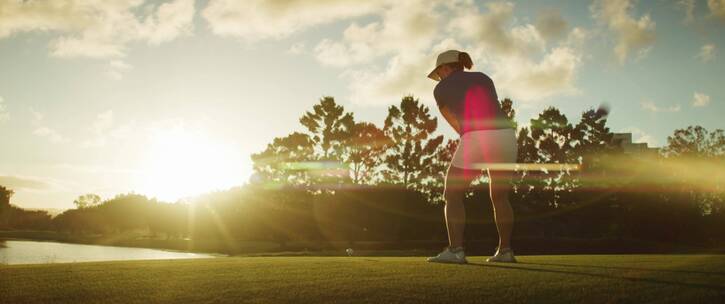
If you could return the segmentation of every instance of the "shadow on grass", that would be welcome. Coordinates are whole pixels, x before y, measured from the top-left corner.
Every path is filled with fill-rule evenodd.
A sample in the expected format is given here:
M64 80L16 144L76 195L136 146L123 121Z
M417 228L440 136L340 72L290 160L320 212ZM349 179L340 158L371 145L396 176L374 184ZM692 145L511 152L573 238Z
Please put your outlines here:
M714 290L725 293L725 285L719 285L695 283L682 282L661 280L648 278L639 278L602 274L585 272L581 272L562 270L542 269L517 266L507 266L499 264L487 264L469 263L465 265L481 267L488 267L497 268L518 270L540 272L565 274L578 275L602 278L628 280L626 281L639 282L644 282L669 285L676 286L697 288ZM556 265L554 264L535 264L538 265ZM516 263L519 264L534 264L532 263Z
M546 263L537 263L519 262L518 264L538 265L543 266L550 266L573 267L582 267L606 269L625 270L649 271L656 272L670 272L674 273L695 274L699 274L721 276L725 276L725 272L696 271L684 270L657 269L640 268L630 267L603 266L589 265L566 264Z

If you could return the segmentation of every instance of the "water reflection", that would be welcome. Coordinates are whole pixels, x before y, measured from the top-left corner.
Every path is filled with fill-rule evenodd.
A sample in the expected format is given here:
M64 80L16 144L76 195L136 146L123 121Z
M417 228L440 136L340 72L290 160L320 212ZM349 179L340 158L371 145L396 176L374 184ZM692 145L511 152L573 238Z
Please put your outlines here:
M205 258L215 257L213 255L181 252L174 252L161 250L141 248L118 247L94 245L72 244L53 242L47 242L16 240L0 240L0 264L28 264L51 263L79 262L125 260L168 259Z

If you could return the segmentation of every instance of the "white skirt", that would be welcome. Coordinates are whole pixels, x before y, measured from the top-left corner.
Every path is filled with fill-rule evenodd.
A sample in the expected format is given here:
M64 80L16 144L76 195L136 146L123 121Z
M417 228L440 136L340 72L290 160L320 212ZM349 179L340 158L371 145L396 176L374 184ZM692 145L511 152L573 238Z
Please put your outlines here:
M466 132L460 137L460 141L453 156L451 165L459 168L474 169L513 170L516 162L518 152L515 129L509 128L501 129L479 130Z

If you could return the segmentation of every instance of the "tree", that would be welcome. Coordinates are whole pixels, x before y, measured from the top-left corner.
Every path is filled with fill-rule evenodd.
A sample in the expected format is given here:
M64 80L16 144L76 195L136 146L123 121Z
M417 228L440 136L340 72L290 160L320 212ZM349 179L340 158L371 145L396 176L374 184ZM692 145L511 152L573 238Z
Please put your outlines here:
M527 127L523 127L518 131L517 138L517 163L523 163L525 164L538 162L537 148L536 148L534 140L530 137L530 129ZM528 170L519 170L514 175L514 180L513 187L516 194L523 199L533 190L533 185L534 181L529 178L532 174L532 172Z
M677 156L710 157L717 157L725 155L725 132L721 129L717 129L712 132L708 132L705 128L699 126L689 126L685 129L676 129L673 135L667 137L667 144L663 149L663 154L668 157Z
M508 120L510 121L515 129L518 128L518 124L515 120L515 116L516 112L513 108L513 102L512 100L508 98L504 98L500 103L503 111L506 115Z
M531 119L530 135L536 150L534 162L537 163L561 163L559 164L571 163L573 159L572 139L571 135L573 128L564 114L554 107L548 107L535 119ZM554 172L550 174L544 170L548 176L542 179L544 184L539 194L541 195L540 200L546 202L556 208L560 202L560 192L570 190L571 186L570 181L564 178L570 174L566 171Z
M13 195L15 193L13 190L0 185L0 207L5 206L9 206L10 204L10 199Z
M272 143L267 146L265 150L259 153L252 154L251 157L255 174L261 183L270 184L301 185L308 186L311 182L310 169L311 161L315 161L314 150L314 142L307 134L303 134L298 132L295 132L285 137L279 138L275 138Z
M383 157L386 150L392 143L382 130L372 123L363 122L354 124L352 130L352 134L345 146L344 161L351 166L352 184L371 184L379 176L378 172L383 161Z
M725 178L721 168L725 165L725 131L720 129L710 132L706 129L699 126L689 126L685 129L676 129L673 134L667 138L668 144L662 148L663 155L668 159L664 160L675 169L682 172L677 177L682 188L686 190L690 199L698 204L703 214L721 214L725 216Z
M432 133L437 129L437 118L432 117L427 106L425 106L412 96L405 96L398 107L394 105L389 107L383 131L391 139L392 144L385 158L386 168L382 171L386 183L401 184L405 187L421 188L421 181L430 175L430 168L433 164L437 150L443 140L443 135L432 137Z
M599 109L590 109L583 112L580 122L574 128L572 134L572 140L577 149L576 154L581 155L588 155L613 149L612 141L613 133L606 127L607 115L606 111Z
M352 113L345 113L344 107L336 104L333 97L327 96L320 99L319 104L314 105L312 112L308 111L301 117L299 121L308 131L311 138L315 145L317 155L323 160L342 160L342 152L344 143L351 137L354 124L354 119Z
M599 109L592 109L582 112L581 121L572 129L571 139L574 147L573 152L573 157L576 157L575 162L581 165L580 175L584 176L593 177L596 173L600 178L598 183L607 180L605 176L606 170L604 167L604 158L615 153L621 154L623 150L612 142L613 133L606 126L608 111L600 107ZM573 187L579 187L581 181L575 178Z
M101 197L95 194L89 193L91 194L87 194L79 196L73 203L77 206L77 209L82 209L92 207L99 205L101 201Z
M353 128L355 124L352 113L345 113L344 107L336 104L333 97L327 96L321 98L319 103L313 106L312 112L306 111L299 121L307 130L309 136L314 144L314 158L309 161L317 161L319 166L313 169L314 177L313 183L326 189L330 186L336 186L350 182L349 168L343 162L345 156L346 144L351 140Z
M422 181L424 188L423 192L426 196L427 201L433 204L440 204L445 202L444 193L444 184L446 173L455 152L460 141L459 139L448 139L445 145L440 145L436 151L435 156L430 166L426 168L424 175L428 177Z
M552 107L548 107L535 119L531 119L531 136L535 143L535 145L538 149L538 157L541 162L552 163L565 163L570 160L571 152L571 139L572 127L565 115L561 113L557 108Z

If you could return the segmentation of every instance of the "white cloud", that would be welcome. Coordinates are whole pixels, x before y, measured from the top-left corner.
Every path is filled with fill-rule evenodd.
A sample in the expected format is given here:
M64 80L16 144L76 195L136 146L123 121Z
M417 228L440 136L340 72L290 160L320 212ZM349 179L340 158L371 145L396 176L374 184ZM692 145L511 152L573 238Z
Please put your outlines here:
M645 100L641 102L641 108L650 112L678 112L681 110L681 106L679 104L667 107L661 107L656 105L653 101L649 100Z
M509 2L490 2L485 4L487 11L482 14L475 3L467 3L454 8L452 17L448 27L453 34L464 40L476 42L485 52L503 56L513 56L529 54L544 50L545 40L535 26L531 24L526 24L510 28L513 18L514 4Z
M517 101L526 102L540 100L557 95L577 94L579 90L574 86L576 72L581 62L581 55L571 47L557 47L546 53L540 62L527 57L493 58L487 61L487 65L491 67L497 88L499 97L508 96Z
M426 56L419 54L396 55L388 61L385 69L348 70L342 75L349 80L349 87L351 91L351 102L362 105L386 105L399 103L401 98L405 95L411 94L417 97L430 93L433 89L434 83L426 77L429 69L431 68Z
M347 27L339 40L324 39L318 43L314 49L315 56L323 65L345 68L340 76L349 81L350 99L355 104L378 105L397 103L403 95L412 94L419 97L432 91L433 83L425 77L432 67L428 55L433 45L436 49L436 40L440 38L440 26L444 1L425 1L409 0L385 3L385 11L379 14L380 19L363 24L354 22ZM384 67L373 62L377 60L385 62Z
M343 41L336 41L329 39L323 39L314 49L317 60L326 65L331 66L344 67L357 64L368 63L380 56L384 51L376 46L377 42L380 38L380 31L381 25L377 21L363 26L354 23L347 27L343 34Z
M715 45L710 43L709 43L702 46L699 53L697 54L696 58L700 59L703 62L708 62L712 60L714 58L715 54Z
M51 55L59 57L84 57L103 58L124 56L127 44L138 41L154 45L175 39L179 36L191 33L194 13L194 0L174 0L157 6L144 0L121 0L111 1L0 1L0 39L19 33L35 31L55 32L61 35L50 42Z
M647 143L649 147L655 147L658 145L658 141L654 139L652 135L636 127L629 127L623 128L620 132L628 133L632 133L633 139L632 139L634 143Z
M703 107L709 105L711 100L710 96L707 95L702 93L696 92L695 92L693 96L693 98L691 102L692 106L697 107Z
M105 146L114 140L120 140L127 139L133 136L134 133L139 131L137 123L133 121L123 124L119 124L115 123L114 113L111 109L98 114L91 126L92 137L82 142L82 146L85 148L104 147Z
M355 0L340 0L336 1L322 0L299 0L281 1L249 0L245 1L229 0L211 0L201 13L215 34L225 36L233 36L251 40L270 38L279 39L315 26L329 23L338 20L362 16L376 12L381 8L382 0L359 1Z
M711 15L712 16L719 19L721 21L725 22L725 0L708 0L707 4L710 11Z
M49 139L51 142L56 143L65 142L67 141L65 137L64 137L55 130L48 127L42 126L41 126L34 129L33 134L41 137L45 137Z
M121 60L111 60L108 65L107 68L106 75L113 79L119 80L123 78L124 74L124 73L133 68L134 67Z
M478 65L478 69L492 76L495 82L499 97L510 97L517 101L523 103L540 101L553 96L576 94L580 92L575 85L576 75L582 61L582 48L589 35L586 30L576 27L566 33L567 23L556 11L543 11L536 25L528 24L515 25L513 17L514 4L506 2L493 2L486 5L488 12L481 14L475 8L459 7L458 12L466 17L452 21L451 26L454 31L463 32L468 28L480 29L476 31L471 31L461 37L471 42L471 53ZM561 37L567 37L562 41L547 47L547 40L552 42Z
M306 52L306 47L304 42L300 42L293 44L286 52L294 55L298 55Z
M386 6L384 12L380 14L380 20L361 25L354 22L345 29L341 40L323 39L315 48L316 58L322 63L329 66L344 67L367 63L386 55L399 55L406 56L429 49L439 32L438 26L440 15L437 9L441 7L437 1L426 1L409 0L405 1L396 1Z
M31 125L33 126L33 134L37 136L42 137L49 139L53 143L63 143L70 141L66 137L62 135L56 130L45 125L44 120L44 116L42 113L34 111L33 109L29 109L32 113L33 117L31 121Z
M545 12L540 22L536 26L529 23L517 23L513 16L514 4L507 2L486 3L483 7L485 11L481 12L477 4L465 1L449 2L406 1L394 4L376 20L363 24L353 23L348 26L339 40L323 39L315 48L315 57L325 65L343 68L342 77L348 80L352 102L357 104L382 105L398 102L403 95L410 94L429 100L435 83L425 76L434 66L436 54L447 49L465 50L471 55L475 65L473 69L490 74L495 81L500 97L512 97L521 102L538 101L552 96L578 93L575 83L576 74L581 64L582 45L588 38L588 32L580 28L567 29L568 25L556 11ZM379 59L384 59L385 65L374 64Z
M7 111L6 107L4 104L4 100L1 95L0 98L0 122L2 122L8 120L10 116L8 112Z
M634 1L628 0L597 0L590 8L593 15L599 22L606 25L610 30L616 34L617 40L614 50L616 57L620 63L624 63L631 53L635 53L638 58L644 57L654 44L655 40L655 22L651 20L650 16L646 14L637 19L631 15L634 4Z
M143 23L144 27L141 35L146 38L150 44L156 45L173 40L182 35L190 35L193 30L193 18L195 14L195 0L177 0L160 5L155 13L148 16Z

